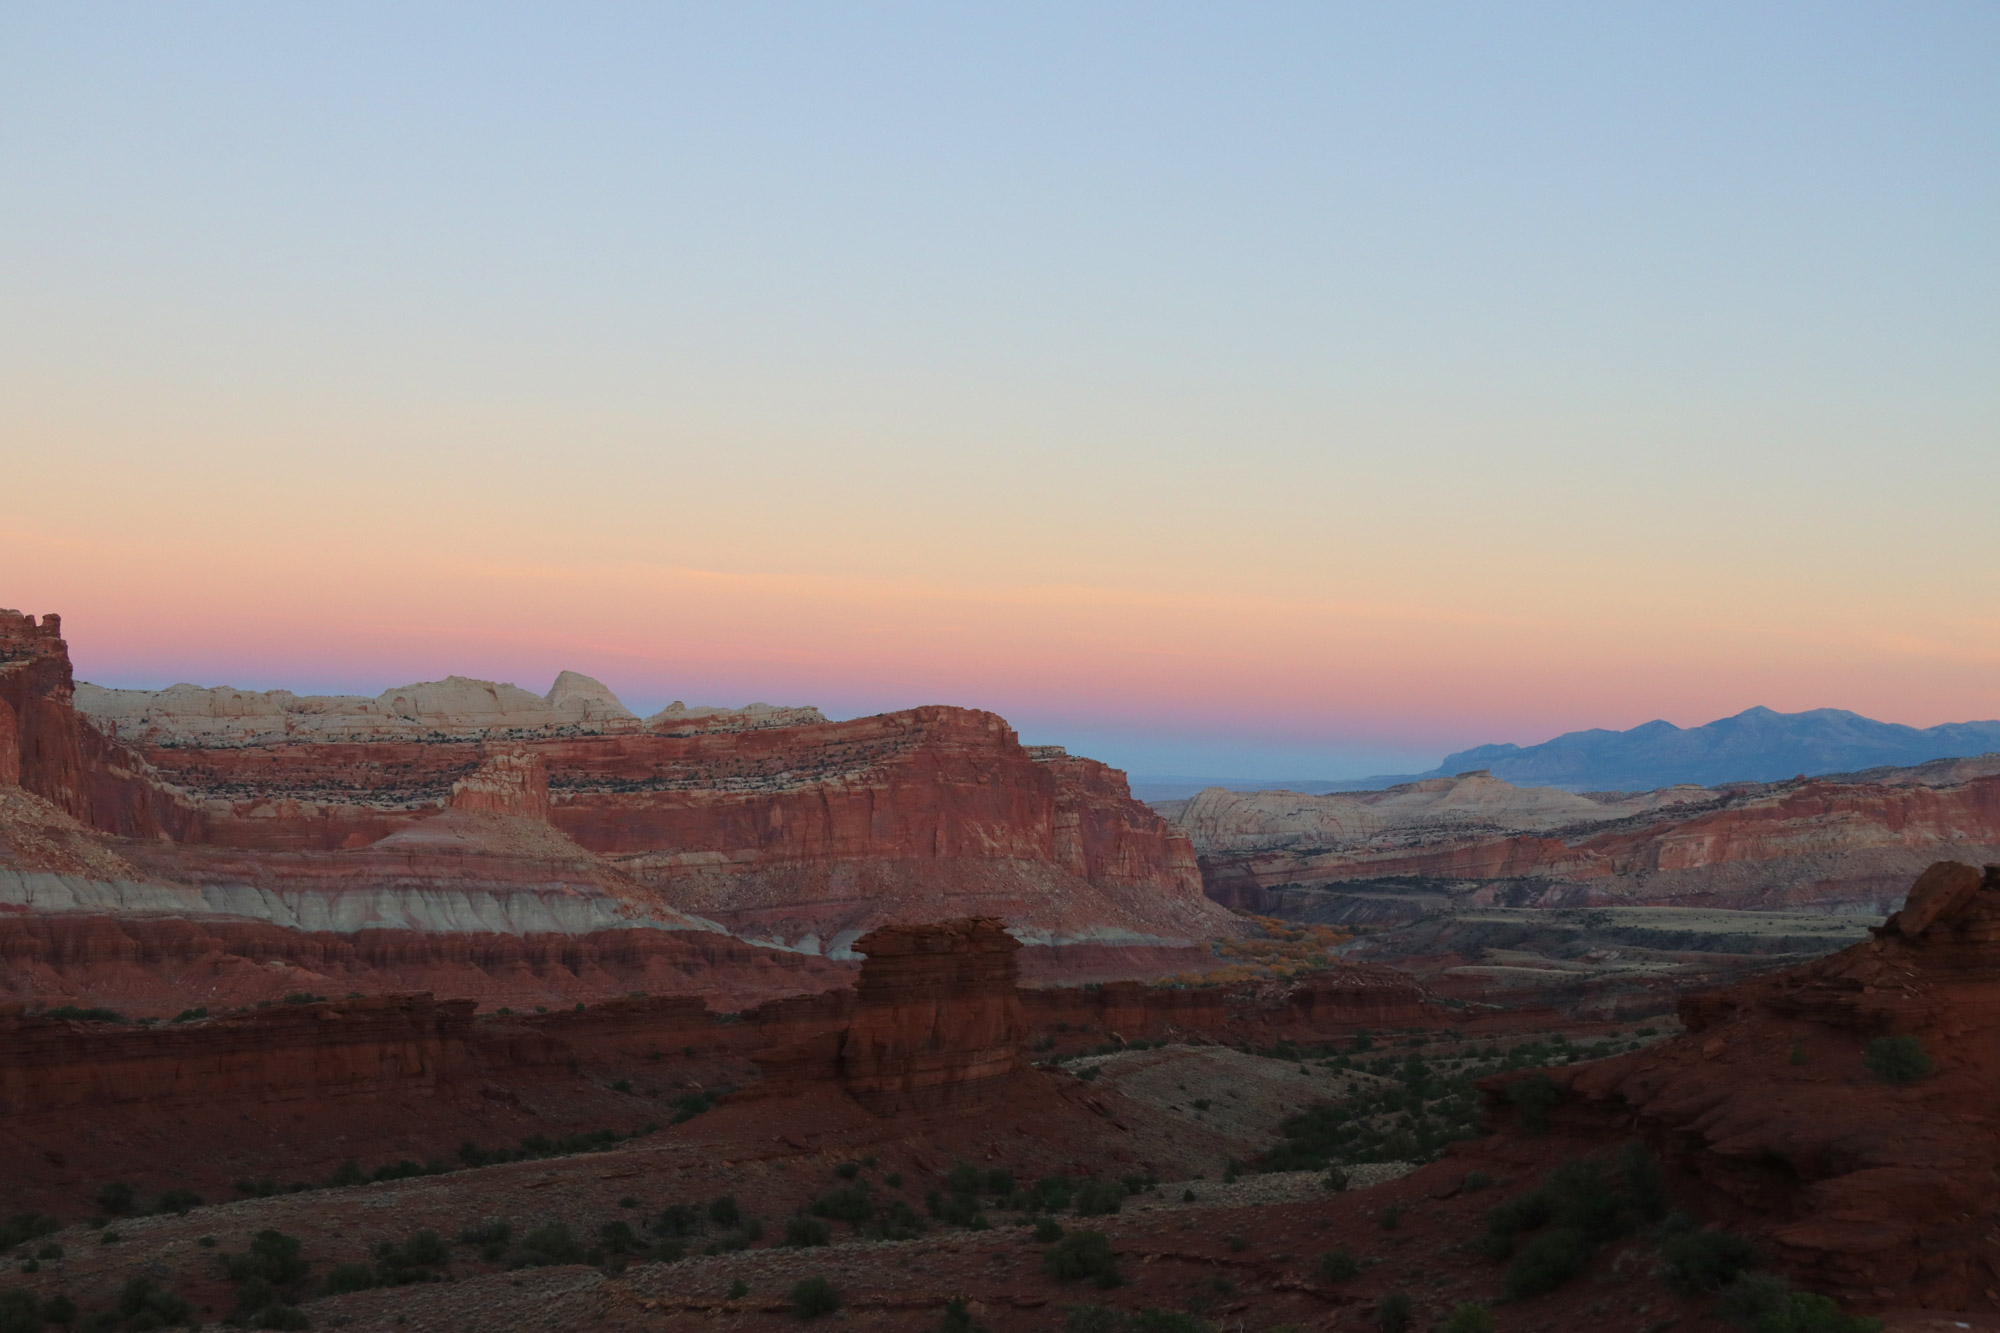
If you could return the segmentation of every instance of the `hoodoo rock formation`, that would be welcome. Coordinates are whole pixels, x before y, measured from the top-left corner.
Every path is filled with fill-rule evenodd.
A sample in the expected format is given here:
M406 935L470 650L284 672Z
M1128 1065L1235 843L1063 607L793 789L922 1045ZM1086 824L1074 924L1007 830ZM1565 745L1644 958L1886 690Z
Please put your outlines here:
M1206 965L1209 940L1239 933L1239 923L1205 897L1187 838L1129 795L1122 773L1051 747L1026 748L998 716L936 706L833 724L810 709L672 707L642 723L595 680L566 672L546 696L458 677L362 699L219 690L110 691L74 685L58 619L0 616L0 924L15 935L0 952L0 992L90 1003L236 1004L298 990L382 982L495 1001L604 998L632 969L593 974L502 959L640 957L649 983L699 970L725 950L691 936L730 933L760 953L853 961L855 940L885 924L995 916L1026 946L1025 972L1074 978L1142 975ZM88 938L163 964L119 984L83 951L56 942ZM757 986L808 989L767 966L744 973ZM744 987L713 977L688 989L741 1001ZM38 925L53 913L96 922L86 931ZM425 958L462 961L432 977ZM482 959L508 973L468 977Z
M856 984L857 1003L839 1048L840 1079L850 1095L880 1115L973 1103L1021 1066L1020 1050L1027 1032L1017 994L1015 956L1020 947L995 918L979 918L926 926L885 927L868 933L855 946L866 957Z
M1553 1113L1557 1133L1584 1139L1640 1135L1669 1163L1671 1180L1718 1222L1746 1232L1806 1285L1861 1301L1962 1310L2000 1310L2000 1233L1993 1230L1993 1195L2000 1182L2000 1127L1992 1111L2000 1096L2000 868L1944 862L1927 869L1877 938L1806 966L1681 1004L1687 1035L1653 1049L1545 1074L1567 1098ZM1497 1112L1506 1105L1509 1075L1488 1085Z

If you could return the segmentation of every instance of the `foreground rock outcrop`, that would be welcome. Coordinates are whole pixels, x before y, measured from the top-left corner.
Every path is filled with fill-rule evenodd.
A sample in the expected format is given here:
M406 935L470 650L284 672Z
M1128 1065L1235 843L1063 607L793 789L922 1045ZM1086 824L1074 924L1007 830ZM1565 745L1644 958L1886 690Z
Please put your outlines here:
M880 1115L977 1103L1019 1067L1026 1028L1017 994L1015 956L1020 947L996 918L978 918L920 927L890 926L866 934L856 945L866 959L856 982L856 1007L839 1049L840 1078L848 1094Z
M1553 1114L1554 1134L1589 1143L1638 1134L1670 1167L1670 1179L1708 1218L1751 1235L1782 1267L1811 1287L1871 1304L1894 1303L1944 1309L2000 1310L2000 1237L1992 1218L2000 1177L2000 868L1944 862L1927 869L1877 938L1806 966L1681 1004L1686 1036L1636 1054L1544 1073L1565 1097ZM1490 1085L1496 1111L1504 1110L1514 1076Z

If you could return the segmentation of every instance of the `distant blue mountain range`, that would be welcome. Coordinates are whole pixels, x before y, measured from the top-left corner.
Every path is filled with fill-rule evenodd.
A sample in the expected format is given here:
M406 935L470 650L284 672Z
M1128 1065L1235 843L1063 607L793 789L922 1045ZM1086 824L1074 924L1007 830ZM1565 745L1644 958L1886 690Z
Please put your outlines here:
M1909 766L1940 758L1964 757L2000 751L2000 721L1980 721L1919 728L1876 721L1846 710L1822 709L1787 714L1756 706L1734 716L1686 729L1658 719L1625 731L1596 729L1567 733L1538 745L1489 744L1448 755L1436 769L1417 777L1446 776L1482 768L1515 785L1560 787L1572 790L1642 790L1687 783L1711 786L1738 781L1766 781L1887 766Z
M1731 717L1685 729L1659 719L1625 731L1594 729L1567 733L1538 745L1486 744L1449 755L1430 772L1334 781L1275 781L1210 780L1192 777L1133 778L1133 792L1144 800L1160 801L1186 798L1208 785L1238 790L1285 789L1311 794L1365 790L1484 769L1517 786L1546 786L1578 791L1640 791L1680 784L1711 786L1921 764L1932 760L2000 753L2000 721L1979 721L1918 728L1876 721L1846 710L1821 709L1789 714L1757 706Z

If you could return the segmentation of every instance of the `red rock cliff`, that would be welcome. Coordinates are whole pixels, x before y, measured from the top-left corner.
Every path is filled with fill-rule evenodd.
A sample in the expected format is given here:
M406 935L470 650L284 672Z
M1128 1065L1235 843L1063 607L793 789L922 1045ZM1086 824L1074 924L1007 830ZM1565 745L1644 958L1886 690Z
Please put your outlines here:
M2000 858L2000 775L1937 783L1801 781L1714 794L1616 821L1545 832L1517 832L1476 827L1358 840L1337 849L1209 850L1201 860L1207 891L1215 900L1254 910L1272 910L1267 892L1277 886L1401 878L1476 884L1474 902L1561 907L1641 903L1770 910L1820 907L1887 911L1914 875L1940 856L1979 860Z
M186 836L191 843L262 853L310 853L364 847L454 804L482 808L535 804L533 764L547 772L548 822L676 908L717 920L742 935L840 953L864 931L886 923L964 915L999 915L1033 943L1157 946L1235 933L1234 922L1201 894L1198 870L1186 838L1128 794L1121 774L1093 761L1024 748L1004 721L991 714L949 707L928 707L845 722L683 735L632 733L493 745L478 741L331 743L148 750L148 761L203 803Z
M74 681L59 616L51 613L40 618L0 609L0 785L16 786L46 799L71 816L99 830L134 837L156 837L181 827L185 816L177 802L144 772L145 766L131 751L104 738L77 713L72 704Z

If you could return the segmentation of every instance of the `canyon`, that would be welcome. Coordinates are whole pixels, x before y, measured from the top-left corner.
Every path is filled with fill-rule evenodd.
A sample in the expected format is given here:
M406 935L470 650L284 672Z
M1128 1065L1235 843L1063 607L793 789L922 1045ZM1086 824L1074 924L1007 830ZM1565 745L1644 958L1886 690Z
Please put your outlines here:
M891 927L862 936L857 984L717 1016L689 997L630 998L540 1015L504 1015L416 996L309 1002L156 1026L0 1013L0 1120L15 1148L16 1206L35 1209L13 1290L111 1312L139 1275L211 1317L247 1299L222 1259L268 1232L293 1245L305 1267L277 1284L311 1326L391 1330L539 1326L653 1330L697 1317L773 1329L795 1320L798 1286L819 1281L844 1310L909 1333L964 1314L1001 1333L1043 1328L1067 1306L1117 1327L1122 1321L1379 1326L1399 1308L1425 1328L1474 1306L1498 1329L1672 1327L1721 1333L1725 1310L1823 1292L1903 1333L1997 1326L2000 1263L1986 1199L2000 1162L1992 1121L2000 871L1947 862L1928 867L1873 938L1815 962L1682 1000L1679 1025L1662 1034L1575 1029L1486 1075L1499 1027L1444 1007L1399 973L1361 968L1286 989L1021 988L1018 940L991 918ZM1319 1171L1204 1161L1190 1146L1217 1142L1209 1097L1287 1085L1363 1114L1379 1088L1416 1098L1430 1067L1471 1069L1486 1123L1416 1162L1350 1158L1333 1189ZM1524 1257L1475 1241L1507 1219L1533 1242L1563 1241L1561 1189L1607 1181L1592 1205L1602 1239L1528 1284ZM1703 1285L1662 1281L1694 1226L1734 1263ZM421 1229L432 1279L398 1277L394 1252ZM1906 1039L1923 1058L1889 1077L1876 1055L1883 1037ZM1100 1248L1081 1272L1048 1259L1071 1234ZM1808 1327L1868 1328L1827 1306ZM1163 1046L1107 1031L1104 1022L1159 1033ZM112 1217L68 1221L109 1199ZM688 1108L665 1126L659 1103Z

